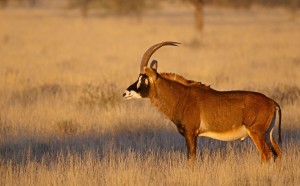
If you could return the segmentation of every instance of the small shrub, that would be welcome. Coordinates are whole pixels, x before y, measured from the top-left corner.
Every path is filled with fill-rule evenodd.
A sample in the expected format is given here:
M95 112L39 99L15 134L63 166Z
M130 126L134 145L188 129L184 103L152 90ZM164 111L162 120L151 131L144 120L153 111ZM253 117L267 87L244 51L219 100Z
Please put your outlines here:
M78 102L80 106L99 107L106 107L110 105L114 106L116 103L120 101L120 94L117 90L115 85L113 84L107 83L109 84L105 84L97 86L89 84L83 87L79 97Z
M40 98L53 98L58 96L62 94L62 88L60 85L56 84L46 84L44 85L26 89L25 90L16 92L12 94L11 98L11 102L16 103L18 103L24 106L26 106L32 104L38 100Z
M78 130L78 123L76 121L72 120L65 120L57 122L57 125L59 133L65 136L65 135L68 136L76 134Z
M2 138L3 139L6 139L12 132L12 127L5 121L1 118L1 115L0 117L0 142Z
M7 6L8 2L8 0L0 0L0 8L3 8Z

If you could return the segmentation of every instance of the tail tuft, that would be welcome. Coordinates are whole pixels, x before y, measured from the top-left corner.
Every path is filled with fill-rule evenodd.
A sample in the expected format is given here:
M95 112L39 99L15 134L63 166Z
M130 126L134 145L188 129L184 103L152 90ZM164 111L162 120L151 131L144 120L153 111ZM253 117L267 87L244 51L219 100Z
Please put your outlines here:
M278 110L279 119L278 128L278 143L281 144L282 143L281 132L281 126L282 114L281 109L278 103L275 102L276 106L276 107Z

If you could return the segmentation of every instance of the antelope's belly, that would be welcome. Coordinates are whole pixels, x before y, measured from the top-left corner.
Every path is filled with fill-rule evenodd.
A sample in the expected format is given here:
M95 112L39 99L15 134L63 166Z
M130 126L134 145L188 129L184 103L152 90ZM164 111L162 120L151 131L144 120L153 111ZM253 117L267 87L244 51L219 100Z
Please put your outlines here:
M235 128L228 131L221 132L209 131L205 131L200 133L199 136L203 136L219 140L226 141L231 141L240 139L243 140L248 136L247 130L245 126L243 125L238 128Z

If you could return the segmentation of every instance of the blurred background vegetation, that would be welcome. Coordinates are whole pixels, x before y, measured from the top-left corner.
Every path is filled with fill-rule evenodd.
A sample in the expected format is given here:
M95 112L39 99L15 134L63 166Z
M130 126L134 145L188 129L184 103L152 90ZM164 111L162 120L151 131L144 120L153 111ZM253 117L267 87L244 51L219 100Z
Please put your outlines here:
M149 10L157 8L160 8L162 4L167 4L171 6L175 3L189 4L194 7L195 29L201 32L203 29L204 24L203 11L203 7L207 5L219 7L241 9L248 9L254 6L261 6L269 8L274 8L278 7L285 8L290 11L292 16L299 10L300 6L300 0L233 0L0 0L0 8L11 7L28 7L32 8L37 7L52 7L61 8L66 10L80 10L82 16L86 18L93 11L99 12L106 15L118 15L116 16L131 15L135 16L139 19L141 19L143 14Z
M69 5L74 8L81 8L86 6L87 9L92 8L100 8L109 9L118 13L128 13L138 11L142 11L136 9L143 9L148 8L154 5L156 6L162 3L169 2L173 3L175 2L190 3L195 4L199 3L219 6L239 8L248 8L254 5L257 5L270 7L283 6L293 8L300 8L300 0L239 0L0 0L0 3L2 7L19 4L19 5L36 6L50 4L55 4L60 5L62 4Z

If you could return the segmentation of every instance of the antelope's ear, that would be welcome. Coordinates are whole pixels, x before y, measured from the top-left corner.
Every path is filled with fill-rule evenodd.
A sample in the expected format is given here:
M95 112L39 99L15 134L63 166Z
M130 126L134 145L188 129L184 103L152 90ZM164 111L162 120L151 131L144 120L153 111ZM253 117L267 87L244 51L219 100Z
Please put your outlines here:
M150 65L150 68L156 71L157 73L158 64L157 60L153 60Z
M147 67L145 67L145 72L148 77L149 77L150 81L155 81L157 78L157 73L154 69Z

